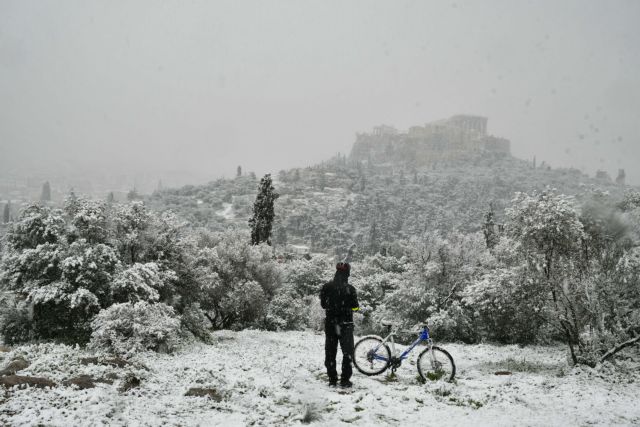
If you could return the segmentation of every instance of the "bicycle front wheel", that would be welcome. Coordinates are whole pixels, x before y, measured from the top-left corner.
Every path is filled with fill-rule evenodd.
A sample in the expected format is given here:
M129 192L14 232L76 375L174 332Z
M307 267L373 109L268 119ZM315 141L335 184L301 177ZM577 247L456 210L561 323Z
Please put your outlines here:
M445 381L449 382L453 380L456 372L455 364L451 355L445 350L434 345L431 350L427 348L419 354L417 365L419 374L425 382L430 381Z
M380 338L374 337L364 337L355 344L354 351L354 357L353 361L356 368L362 373L368 376L378 375L383 372L388 368L391 357L391 352L389 348Z

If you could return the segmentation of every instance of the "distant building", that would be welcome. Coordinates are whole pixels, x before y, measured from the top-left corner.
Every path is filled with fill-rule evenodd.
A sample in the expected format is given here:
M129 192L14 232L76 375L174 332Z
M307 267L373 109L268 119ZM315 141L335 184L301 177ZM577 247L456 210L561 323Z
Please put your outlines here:
M377 163L383 163L391 161L409 162L415 164L429 164L456 159L475 152L489 152L505 155L510 154L510 141L487 134L487 117L464 115L457 115L447 119L428 123L423 126L412 126L405 134L390 126L384 125L375 127L371 133L358 133L350 155L351 159L357 161L371 161Z
M601 170L597 170L595 177L596 179L604 181L610 182L612 181L611 177L608 172Z

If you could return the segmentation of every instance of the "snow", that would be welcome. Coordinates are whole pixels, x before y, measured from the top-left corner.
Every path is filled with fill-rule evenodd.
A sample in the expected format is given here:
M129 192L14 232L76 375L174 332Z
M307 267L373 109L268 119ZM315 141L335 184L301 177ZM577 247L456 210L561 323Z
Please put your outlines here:
M230 220L234 218L233 209L233 205L230 203L223 203L223 209L215 213L218 215L228 220Z
M58 382L84 373L98 378L113 374L121 378L112 385L98 383L95 389L83 390L60 386L52 389L13 389L0 399L0 424L21 425L103 425L300 425L305 412L312 415L311 425L325 426L412 425L524 425L540 426L563 425L637 425L640 421L640 408L636 405L640 376L636 365L623 361L615 372L609 364L596 369L567 367L565 348L446 344L441 345L452 354L458 367L457 380L452 384L419 384L415 365L408 361L398 369L395 380L386 374L368 378L356 371L353 378L354 390L347 392L327 387L323 363L323 334L306 331L280 333L249 330L240 332L222 331L213 334L213 344L189 343L175 354L141 353L133 359L134 365L125 368L97 365L81 365L78 358L92 355L87 351L65 345L43 344L18 347L10 353L0 353L3 365L17 355L22 355L33 364L20 374L46 376ZM224 398L220 403L205 397L184 397L190 387L214 387ZM141 386L125 392L118 392L119 384L127 373L141 378ZM514 375L496 376L495 371L510 370ZM409 360L414 361L420 349L416 349Z

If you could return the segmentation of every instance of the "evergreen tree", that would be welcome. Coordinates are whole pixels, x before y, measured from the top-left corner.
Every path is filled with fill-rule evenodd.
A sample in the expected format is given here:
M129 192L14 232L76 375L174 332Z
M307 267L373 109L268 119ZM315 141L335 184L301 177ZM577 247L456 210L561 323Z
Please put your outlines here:
M74 217L80 208L81 202L80 198L77 196L72 188L69 194L65 199L64 204L64 209L66 214L71 217Z
M43 184L42 188L41 197L41 201L43 202L47 202L51 201L51 191L50 184L48 181Z
M274 212L274 202L279 196L275 191L270 174L266 174L260 181L258 193L254 205L253 216L249 221L251 229L251 238L252 244L256 245L265 242L271 246L271 237L272 227L275 215Z
M319 179L319 183L318 184L320 191L324 191L324 189L326 186L326 177L324 172L321 172Z
M237 168L237 172L236 176L239 177L243 176L242 175L242 169L240 165L238 165Z
M135 187L127 193L127 200L132 201L137 200L141 200L142 198L138 193Z
M110 204L115 202L115 197L113 192L109 192L109 194L107 196L107 203L109 203Z
M377 254L380 248L379 238L379 234L376 222L374 221L369 231L369 250L371 254Z
M489 210L485 216L485 221L483 225L483 231L487 248L492 250L496 245L498 243L499 237L497 234L495 225L493 203L491 203L489 209Z
M11 207L10 206L10 200L5 204L3 216L3 221L5 224L9 222L10 222Z

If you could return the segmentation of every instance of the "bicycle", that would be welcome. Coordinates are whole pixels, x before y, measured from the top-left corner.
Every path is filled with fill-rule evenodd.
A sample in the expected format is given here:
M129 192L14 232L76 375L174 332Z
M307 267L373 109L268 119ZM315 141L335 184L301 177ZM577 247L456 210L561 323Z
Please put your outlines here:
M421 342L426 342L427 348L418 355L417 366L419 374L424 381L437 381L441 380L451 382L455 377L456 369L453 358L446 350L434 345L429 333L429 327L425 324L421 325L422 329L418 338L401 354L396 351L394 339L398 330L392 330L394 323L383 320L382 325L388 328L389 334L385 339L372 335L363 337L355 344L353 361L358 371L368 376L379 375L389 368L395 373L396 369L401 366L403 360L407 359L410 352ZM387 343L391 343L391 349Z

